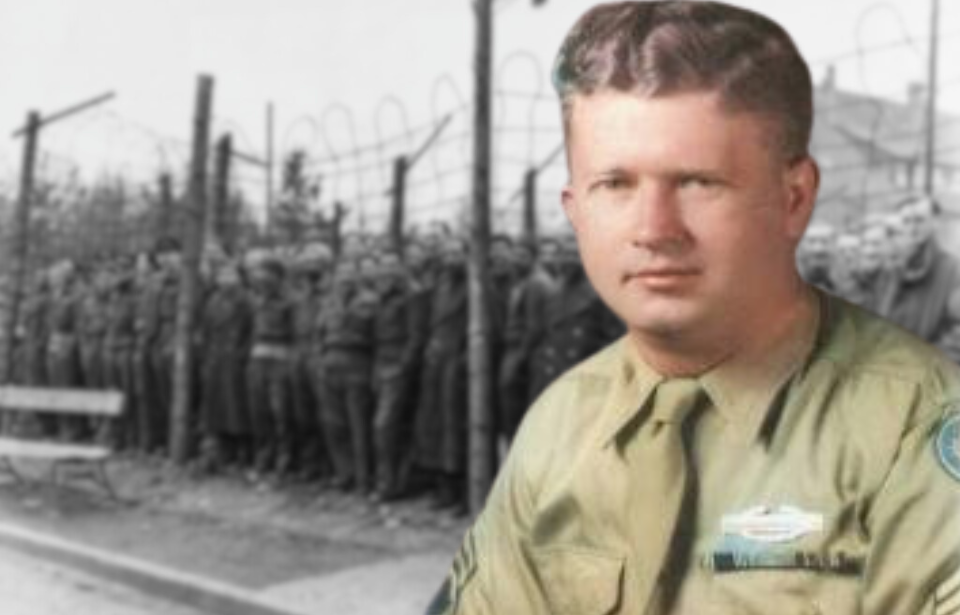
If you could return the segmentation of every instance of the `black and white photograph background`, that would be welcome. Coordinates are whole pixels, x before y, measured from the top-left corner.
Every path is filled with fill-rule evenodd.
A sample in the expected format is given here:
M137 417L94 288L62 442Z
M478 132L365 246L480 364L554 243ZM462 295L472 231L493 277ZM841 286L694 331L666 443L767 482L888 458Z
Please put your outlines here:
M585 281L559 196L567 178L561 119L551 74L559 44L590 2L580 0L230 1L0 0L0 203L2 250L0 341L0 459L0 587L5 613L195 613L203 612L422 613L445 576L464 530L477 513L528 404L556 376L623 333ZM939 0L821 0L733 3L768 15L787 28L810 65L816 90L811 152L822 174L814 219L797 255L806 280L893 320L960 360L960 276L955 261L960 239L960 4ZM469 291L480 262L492 281L480 301ZM532 316L517 316L513 290L523 284ZM485 351L498 357L486 370L467 369ZM501 305L481 317L469 305Z

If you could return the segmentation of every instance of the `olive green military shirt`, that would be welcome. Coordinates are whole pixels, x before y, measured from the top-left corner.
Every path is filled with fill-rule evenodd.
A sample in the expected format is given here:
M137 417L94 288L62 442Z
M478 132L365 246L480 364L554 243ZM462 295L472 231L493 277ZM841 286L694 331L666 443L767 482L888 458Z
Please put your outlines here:
M822 294L818 319L799 324L768 351L762 365L724 364L698 378L710 402L697 421L690 450L697 495L693 513L674 539L670 574L663 574L644 558L646 539L631 521L639 506L634 487L645 475L636 450L637 434L649 426L651 392L665 379L644 364L626 337L565 374L543 394L527 415L483 511L465 537L448 582L445 612L466 615L542 614L651 614L639 587L671 588L670 612L688 615L732 614L960 614L960 370L925 343L861 309Z

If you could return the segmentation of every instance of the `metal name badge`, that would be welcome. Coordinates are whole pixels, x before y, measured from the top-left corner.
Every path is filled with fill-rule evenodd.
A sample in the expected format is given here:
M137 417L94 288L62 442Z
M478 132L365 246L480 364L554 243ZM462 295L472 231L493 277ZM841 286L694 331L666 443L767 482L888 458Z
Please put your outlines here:
M751 541L765 543L780 543L789 542L811 533L823 531L823 515L819 513L809 513L792 506L756 506L736 514L724 516L721 521L722 534L736 536Z

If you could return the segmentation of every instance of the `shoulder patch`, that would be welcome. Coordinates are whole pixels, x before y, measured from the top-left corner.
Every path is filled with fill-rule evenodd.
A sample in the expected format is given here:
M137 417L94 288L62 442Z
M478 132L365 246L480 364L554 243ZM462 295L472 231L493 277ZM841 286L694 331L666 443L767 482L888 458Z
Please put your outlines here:
M951 477L960 482L960 408L956 408L943 419L934 439L934 447L937 458L943 468Z

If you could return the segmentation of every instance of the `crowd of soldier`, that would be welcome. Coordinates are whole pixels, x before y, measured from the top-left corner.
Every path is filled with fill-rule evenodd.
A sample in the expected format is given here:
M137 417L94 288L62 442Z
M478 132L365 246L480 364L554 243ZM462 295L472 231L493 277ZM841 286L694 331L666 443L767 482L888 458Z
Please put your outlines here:
M378 500L397 499L424 485L432 492L436 506L463 509L467 460L467 363L468 301L465 241L448 233L408 240L402 257L371 237L353 236L336 259L324 244L309 244L296 252L253 250L240 259L208 258L202 264L203 289L193 336L196 372L191 431L195 462L208 472L232 468L254 477L297 477ZM30 385L122 390L127 407L119 420L92 424L62 416L34 427L51 437L104 439L120 449L163 456L167 443L172 399L175 336L181 264L177 243L165 240L150 254L80 266L65 261L35 273L24 300L17 329L16 380ZM529 403L559 374L622 334L622 326L600 301L584 275L573 240L548 238L532 245L501 236L491 242L491 323L496 385L493 411L501 452L505 450Z
M955 360L960 362L960 275L956 258L940 244L937 232L943 222L943 213L937 202L928 198L908 198L888 212L867 215L849 228L836 228L825 223L814 223L808 230L798 252L800 269L805 278L816 285L885 317L918 336L938 346Z
M379 237L352 236L336 259L324 244L312 243L297 251L251 251L242 258L207 258L202 267L203 290L193 338L197 360L191 434L196 462L210 472L230 467L254 476L298 477L381 501L401 497L420 485L429 485L438 507L462 507L467 462L467 361L468 301L465 241L448 233L409 239L402 256L386 247ZM174 349L181 262L177 243L163 240L153 253L78 266L66 260L34 274L25 296L17 328L15 379L30 385L122 390L127 408L120 419L93 424L61 416L38 425L47 436L101 438L122 449L162 456L167 445L172 400ZM572 238L546 238L532 245L500 235L491 242L491 323L496 386L494 415L501 453L505 450L529 404L554 378L623 333L622 325L597 297L584 274ZM810 227L798 254L801 272L812 283L882 315L935 344L960 362L960 274L956 260L938 244L939 207L929 199L910 199L888 213L867 216L854 227L839 230L821 222Z

